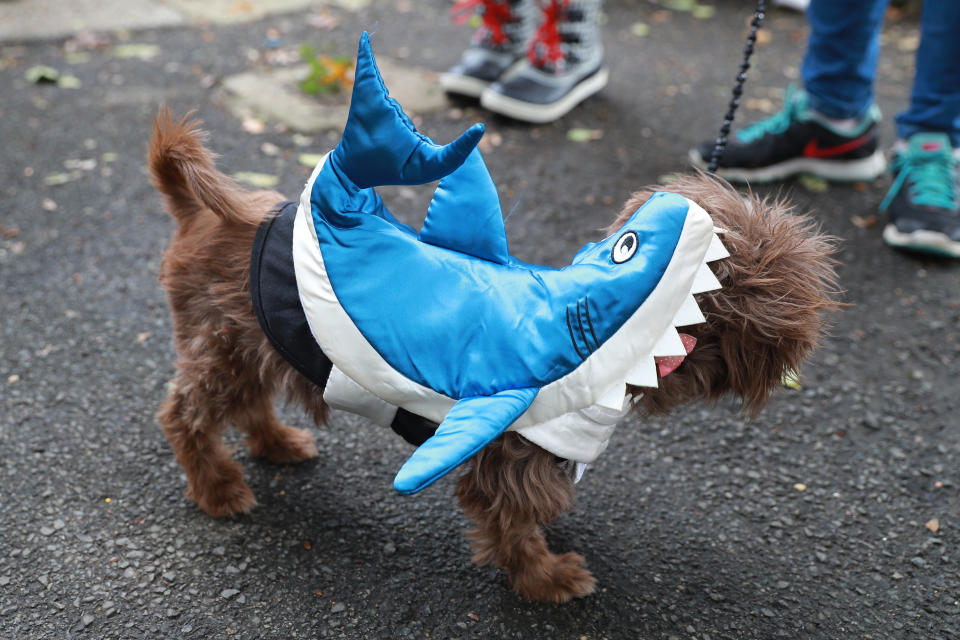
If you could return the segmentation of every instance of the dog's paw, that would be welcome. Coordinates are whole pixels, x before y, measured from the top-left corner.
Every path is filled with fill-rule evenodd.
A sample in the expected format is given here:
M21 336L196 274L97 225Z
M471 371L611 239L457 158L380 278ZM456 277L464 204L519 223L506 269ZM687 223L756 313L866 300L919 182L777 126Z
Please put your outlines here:
M296 463L318 456L318 451L313 438L309 431L294 428L281 424L269 430L264 429L249 435L247 439L247 445L252 456L264 458L273 463Z
M207 483L201 487L192 483L187 492L187 496L196 502L197 506L210 515L216 517L223 517L248 513L257 505L256 498L243 478L238 464L235 468L231 465L226 473L218 477L216 481Z
M584 558L576 553L570 552L560 555L549 555L542 558L532 566L528 566L513 576L513 584L516 591L522 596L529 599L546 602L563 603L573 598L590 595L595 589L596 580L585 566Z

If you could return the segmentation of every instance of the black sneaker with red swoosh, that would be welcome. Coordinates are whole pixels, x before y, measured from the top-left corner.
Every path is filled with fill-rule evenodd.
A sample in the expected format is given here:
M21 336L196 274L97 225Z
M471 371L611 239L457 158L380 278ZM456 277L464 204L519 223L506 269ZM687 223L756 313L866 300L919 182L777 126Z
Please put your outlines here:
M881 175L886 167L885 157L878 144L877 126L880 121L880 112L876 106L871 106L855 125L847 130L838 129L822 116L808 108L806 91L791 87L787 90L784 109L767 119L755 123L732 134L720 159L716 174L730 181L760 183L784 179L797 174L813 174L832 181L870 181ZM709 140L690 151L690 160L694 165L706 169L715 143Z

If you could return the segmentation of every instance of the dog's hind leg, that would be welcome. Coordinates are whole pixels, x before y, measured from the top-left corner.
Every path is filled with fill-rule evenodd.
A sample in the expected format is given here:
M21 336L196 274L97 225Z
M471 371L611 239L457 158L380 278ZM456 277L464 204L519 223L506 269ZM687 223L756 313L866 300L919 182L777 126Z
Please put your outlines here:
M247 434L246 443L252 456L264 458L273 463L295 463L316 457L318 453L313 436L309 431L288 426L281 422L275 412L272 394L263 394L256 397L248 398L241 411L235 411L230 418L235 427Z
M566 471L559 465L554 455L530 443L517 434L507 432L503 437L490 444L475 457L469 470L458 481L456 494L465 512L477 525L469 534L475 548L474 561L480 565L492 564L507 571L514 589L528 599L551 602L562 602L592 593L596 580L585 567L583 558L577 553L554 554L549 550L541 528L570 507L573 494L573 483Z
M226 425L224 403L210 402L210 389L195 376L184 376L182 371L180 377L171 383L173 387L161 407L158 416L162 429L187 477L188 483L187 495L196 502L199 507L212 516L225 516L248 512L256 505L256 499L244 479L242 467L230 457L230 452L221 439Z

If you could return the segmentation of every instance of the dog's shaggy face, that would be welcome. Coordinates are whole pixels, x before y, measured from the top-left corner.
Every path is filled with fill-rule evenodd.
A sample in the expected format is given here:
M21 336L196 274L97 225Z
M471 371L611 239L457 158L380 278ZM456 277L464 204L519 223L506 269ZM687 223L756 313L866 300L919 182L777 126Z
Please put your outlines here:
M784 200L761 200L755 194L742 195L725 182L700 174L682 176L667 186L651 187L633 194L610 229L617 228L657 190L677 192L702 206L724 232L721 237L731 257L709 264L724 288L695 296L707 322L683 329L698 340L695 347L676 371L661 379L658 390L632 388L631 393L642 393L641 406L651 413L664 414L683 402L717 398L730 393L741 399L748 414L756 415L787 374L799 372L801 365L817 345L823 332L825 312L837 309L839 291L835 269L836 240L819 232L818 225L808 216L798 215Z

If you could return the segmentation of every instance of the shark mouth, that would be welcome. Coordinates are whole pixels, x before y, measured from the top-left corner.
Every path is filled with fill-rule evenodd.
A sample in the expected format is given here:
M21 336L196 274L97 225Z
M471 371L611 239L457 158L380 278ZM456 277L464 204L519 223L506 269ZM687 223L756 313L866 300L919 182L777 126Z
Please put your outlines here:
M702 323L706 320L693 295L720 289L721 284L707 264L730 256L718 235L725 231L715 227L710 245L694 278L691 289L672 319L670 325L658 339L649 353L638 361L626 375L623 383L618 383L601 394L597 404L606 407L619 410L623 408L626 397L626 385L655 388L659 386L659 376L656 359L677 356L682 357L688 354L687 348L676 328Z

